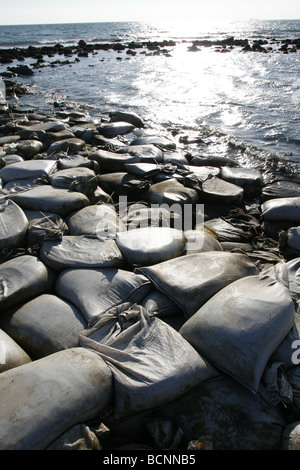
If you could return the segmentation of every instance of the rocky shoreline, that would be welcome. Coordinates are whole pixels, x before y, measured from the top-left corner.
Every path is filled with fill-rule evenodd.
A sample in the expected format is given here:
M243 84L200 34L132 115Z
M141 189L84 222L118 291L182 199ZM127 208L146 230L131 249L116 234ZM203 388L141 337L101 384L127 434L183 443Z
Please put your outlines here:
M7 352L0 369L1 406L0 449L186 450L217 449L232 450L287 449L298 448L300 420L299 371L295 346L299 340L300 180L283 168L243 168L230 154L222 156L195 154L195 148L203 136L187 136L182 131L164 136L154 134L143 117L124 111L113 111L99 122L92 122L86 113L56 104L52 115L10 106L0 114L0 306L0 333ZM26 51L38 60L50 50L32 48ZM23 60L12 52L1 52L1 60ZM79 48L57 48L52 51L79 55ZM81 42L80 49L89 53L98 50ZM164 42L156 47L171 47Z
M123 42L117 41L109 43L87 43L82 39L75 45L64 45L59 43L52 46L29 46L26 48L4 48L0 49L0 64L4 65L11 64L16 61L23 62L27 59L33 59L37 61L30 67L27 65L8 66L7 71L2 73L3 76L11 77L17 75L25 76L34 74L34 70L49 66L66 65L77 62L82 58L97 54L101 51L114 51L118 53L126 51L128 58L137 54L170 56L173 50L179 43L173 40L153 41L138 41ZM227 39L219 40L204 40L182 41L187 43L187 51L193 52L202 50L202 48L214 47L216 52L229 52L236 48L244 52L277 53L297 53L300 49L300 38L294 39L278 39L274 38L262 39L237 39L233 37L228 37ZM75 56L75 59L73 63L68 59ZM57 59L51 62L50 58ZM121 60L121 56L116 58Z

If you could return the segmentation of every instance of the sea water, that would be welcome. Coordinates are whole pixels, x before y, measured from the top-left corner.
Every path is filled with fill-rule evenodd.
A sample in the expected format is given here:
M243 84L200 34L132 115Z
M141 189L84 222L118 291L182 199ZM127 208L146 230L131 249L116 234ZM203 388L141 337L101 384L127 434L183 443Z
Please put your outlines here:
M73 57L68 57L70 64L45 67L35 71L33 76L17 78L18 82L29 86L30 94L22 97L19 101L36 107L42 111L53 110L53 102L72 103L89 113L96 120L110 111L123 110L141 115L154 135L180 132L193 133L203 137L203 146L196 151L203 153L225 154L236 149L243 149L244 164L255 165L255 158L264 159L274 155L287 165L300 165L300 50L287 54L274 49L268 53L246 52L236 46L224 54L212 47L200 47L200 51L192 52L188 49L193 41L225 39L232 36L236 39L294 39L300 37L300 20L231 22L227 21L196 21L192 22L130 22L0 26L0 48L23 47L61 44L65 46L75 44L82 39L88 43L102 43L140 41L173 40L177 45L169 48L168 54L141 54L138 49L136 56L129 56L125 51L101 50L75 61ZM0 64L0 74L14 64ZM35 59L26 59L24 63L32 65Z

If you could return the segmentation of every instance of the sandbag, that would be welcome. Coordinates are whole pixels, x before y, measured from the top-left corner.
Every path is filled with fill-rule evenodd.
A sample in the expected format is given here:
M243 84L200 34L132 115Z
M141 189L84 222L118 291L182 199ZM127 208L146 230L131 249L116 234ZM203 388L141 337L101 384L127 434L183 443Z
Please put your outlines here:
M101 269L68 269L63 271L58 277L55 288L56 294L61 297L73 303L82 313L90 326L94 323L109 309L124 302L135 302L139 303L151 289L151 283L145 276L121 269L113 268L105 268Z
M169 402L181 395L197 384L218 375L217 371L201 358L191 346L183 339L181 335L158 318L149 314L143 307L126 303L107 312L92 329L87 330L80 335L80 342L82 346L90 348L97 352L111 368L114 378L114 415L115 419L131 415Z
M240 167L232 167L224 166L221 167L220 178L244 188L248 186L259 188L263 187L263 176L261 171L256 169Z
M129 266L138 266L153 265L175 257L180 256L184 253L185 245L185 240L184 231L166 227L145 227L117 233L116 236L116 243L123 256L124 259Z
M300 222L300 196L298 197L294 197L276 198L268 200L263 203L261 207L262 211L262 216L265 220L270 221L275 221L279 220L295 222Z
M128 196L132 197L137 198L139 193L143 192L145 190L149 187L150 183L142 180L133 175L126 172L114 172L112 173L106 173L102 175L98 175L98 184L104 191L110 195L115 196Z
M10 182L5 184L4 188L6 193L8 192L10 193L23 192L33 188L34 187L39 186L43 186L43 183L37 179L31 179L27 178L29 179L19 179L11 181Z
M0 265L0 305L2 312L6 309L11 308L23 302L43 293L49 289L50 289L53 279L47 268L40 259L30 255L24 255L8 260Z
M82 268L121 267L125 264L121 253L115 241L110 239L102 240L98 238L94 238L89 236L70 236L66 235L60 240L49 240L44 242L41 247L40 254L41 260L49 267L56 271L60 271L69 268Z
M87 323L79 310L72 304L52 294L43 294L18 307L10 310L1 315L0 320L1 328L27 352L31 358L36 360L64 349L70 349L79 345L79 333L87 327Z
M99 173L100 169L98 163L94 160L90 160L86 157L77 154L73 155L67 155L66 153L66 155L59 158L58 161L58 170L62 170L74 168L84 167L88 168L92 170L97 174Z
M111 402L112 384L112 378L110 370L101 358L93 352L80 347L57 352L48 356L5 372L0 375L1 408L0 413L0 450L44 450L59 436L73 425L93 418L105 408Z
M145 144L143 145L135 145L125 146L118 149L118 153L127 153L139 157L141 162L155 163L159 163L163 161L164 155L161 149L156 146L152 144Z
M49 213L44 214L40 213L40 215L34 216L34 218L30 220L28 224L28 228L26 236L27 245L30 246L37 245L35 244L41 245L48 240L61 240L64 235L68 234L69 229L64 219L57 214L53 214Z
M117 122L105 123L101 123L101 124L98 130L100 134L107 138L112 138L132 132L135 128L136 127L132 124L125 122L119 121Z
M90 153L88 157L91 160L95 160L99 165L101 174L107 173L118 172L122 172L127 171L124 166L129 163L139 162L140 158L136 155L132 155L125 153L119 153L108 151L100 149L95 152Z
M295 318L295 311L293 301L287 288L272 277L265 275L240 278L220 291L209 300L183 325L180 331L184 338L192 344L195 349L217 367L234 378L255 393L258 391L261 378L268 361L274 352L293 326Z
M0 202L0 250L6 248L17 247L21 246L25 238L28 226L28 220L26 216L23 211L17 204L10 200L4 200Z
M215 176L219 176L220 174L220 168L212 166L202 166L188 165L184 165L184 168L193 173L196 177L202 181L204 181L209 177Z
M56 171L57 167L57 162L54 160L42 160L34 159L25 161L17 162L6 166L0 170L0 178L6 183L17 180L22 179L31 179L43 177L47 177Z
M232 204L240 204L243 200L244 192L243 188L237 185L223 180L217 176L212 177L203 182L202 187L201 195L199 196L201 202Z
M99 204L86 207L71 214L66 219L69 229L69 235L86 235L105 238L115 238L117 232L121 232L126 230L125 226L119 218L113 205L107 204Z
M187 204L196 204L198 201L198 196L197 191L192 188L186 187L174 178L171 178L164 181L153 184L144 195L145 200L153 204L171 204L169 205L178 204L182 205Z
M265 201L269 199L281 198L292 197L300 197L300 184L296 182L292 181L284 180L280 180L269 184L266 184L263 188L261 194L262 201Z
M74 168L59 170L51 176L50 181L52 186L57 188L70 189L70 190L80 192L88 196L94 193L98 185L97 178L95 172L91 169L84 167L80 167L78 168Z
M156 227L169 227L181 229L183 221L182 218L182 211L181 207L170 207L170 208L162 206L154 207L153 206L149 207L141 203L136 203L129 206L127 212L124 214L122 214L122 222L127 225L127 229L130 230L135 228Z
M153 135L155 136L145 136L136 138L131 144L135 146L140 145L151 145L151 144L159 147L160 148L165 150L169 150L176 149L176 142L164 136L157 136Z
M151 283L158 289L170 297L184 312L187 319L196 313L203 304L211 297L226 286L239 278L258 274L257 268L246 255L219 251L198 253L186 255L163 262L156 265L137 268L136 272L142 274L150 279Z
M18 204L23 209L47 211L61 215L62 217L70 213L89 205L89 199L83 194L79 192L72 192L65 189L55 188L50 185L40 185L26 191L9 195L9 198Z
M6 371L27 363L31 362L31 358L29 356L16 341L0 328L0 374Z
M237 218L230 218L228 219L220 217L221 218L215 218L205 221L204 226L207 229L215 233L219 242L232 242L245 243L251 241L256 234L260 226L258 222L250 220L251 221L240 220Z
M119 111L115 111L110 113L111 122L126 122L131 124L135 126L135 127L142 128L144 127L144 122L143 120L140 116L135 113L131 112L130 113Z
M218 240L211 234L205 230L186 230L184 233L186 239L185 252L186 255L195 253L195 252L218 251L223 251L222 247Z

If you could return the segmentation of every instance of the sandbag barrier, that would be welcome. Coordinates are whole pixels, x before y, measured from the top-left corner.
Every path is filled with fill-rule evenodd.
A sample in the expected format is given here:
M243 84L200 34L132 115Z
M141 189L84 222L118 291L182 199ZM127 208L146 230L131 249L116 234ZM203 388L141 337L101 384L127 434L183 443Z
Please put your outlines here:
M300 181L270 170L267 175L259 168L244 168L230 155L202 155L192 139L156 134L139 115L128 112L112 112L98 124L80 111L61 109L52 115L14 109L0 116L0 161L0 449L5 450L120 450L137 449L182 450L198 448L256 450L297 448L300 416L299 394L300 330L299 314L300 278Z

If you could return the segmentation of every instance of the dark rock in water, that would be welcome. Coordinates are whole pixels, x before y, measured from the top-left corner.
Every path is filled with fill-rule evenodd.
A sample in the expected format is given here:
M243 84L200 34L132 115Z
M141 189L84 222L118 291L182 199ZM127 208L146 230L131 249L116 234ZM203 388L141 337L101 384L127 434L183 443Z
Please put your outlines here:
M13 72L19 75L21 75L28 76L33 75L34 72L26 65L19 65L15 67L8 67L8 70Z

